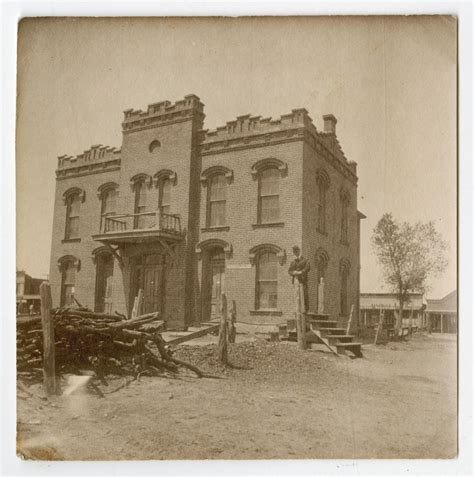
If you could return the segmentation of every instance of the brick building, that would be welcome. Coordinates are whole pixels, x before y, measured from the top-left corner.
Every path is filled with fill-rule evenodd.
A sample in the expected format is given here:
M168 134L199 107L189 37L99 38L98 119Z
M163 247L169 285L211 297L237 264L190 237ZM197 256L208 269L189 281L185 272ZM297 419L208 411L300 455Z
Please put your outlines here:
M40 312L40 297L39 288L44 279L33 278L24 271L20 271L16 270L16 311L17 315L22 314L29 314L32 310L35 314Z
M124 112L122 148L118 149L97 145L75 157L58 157L50 278L54 305L71 303L73 295L82 303L101 311L117 311L129 315L139 288L144 291L143 313L160 310L170 327L181 327L209 320L216 312L216 297L225 290L229 300L236 300L240 319L255 323L278 323L294 314L294 295L288 270L294 243L301 246L303 256L310 260L309 287L309 309L318 309L318 283L324 278L324 311L344 321L352 304L358 310L359 284L359 232L361 215L357 210L357 185L356 164L346 159L336 137L336 117L324 115L324 132L317 130L305 109L297 109L275 120L248 115L242 116L213 131L204 130L204 107L197 96L189 95L173 104L167 101L149 105L145 111L131 109Z

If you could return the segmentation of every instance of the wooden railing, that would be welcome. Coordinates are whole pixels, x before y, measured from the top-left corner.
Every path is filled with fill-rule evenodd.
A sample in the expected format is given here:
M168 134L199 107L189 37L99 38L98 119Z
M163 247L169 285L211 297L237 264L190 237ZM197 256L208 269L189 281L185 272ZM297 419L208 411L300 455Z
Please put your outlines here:
M169 214L155 211L135 214L127 214L105 215L102 217L102 221L100 233L118 233L133 230L147 230L152 229L165 231L173 233L182 234L180 216L173 214Z

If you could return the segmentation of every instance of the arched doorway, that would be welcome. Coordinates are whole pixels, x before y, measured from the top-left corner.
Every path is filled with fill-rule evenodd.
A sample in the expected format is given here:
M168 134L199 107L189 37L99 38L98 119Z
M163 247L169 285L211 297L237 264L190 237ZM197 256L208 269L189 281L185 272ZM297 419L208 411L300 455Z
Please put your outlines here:
M112 303L112 285L113 277L114 259L112 254L104 252L98 254L96 258L96 276L95 299L95 312L104 312L111 313Z
M215 247L211 249L208 249L204 255L202 283L203 283L202 293L203 317L204 320L211 320L216 318L220 315L219 308L220 295L225 292L225 254L223 248L219 247Z

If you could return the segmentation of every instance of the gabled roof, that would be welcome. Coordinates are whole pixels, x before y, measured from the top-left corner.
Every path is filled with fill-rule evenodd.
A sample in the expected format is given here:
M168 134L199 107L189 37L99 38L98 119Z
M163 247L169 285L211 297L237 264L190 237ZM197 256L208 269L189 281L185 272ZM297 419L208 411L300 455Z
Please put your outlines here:
M450 313L457 313L457 290L454 290L441 299L427 299L427 307L426 311L430 312L443 313L441 312Z

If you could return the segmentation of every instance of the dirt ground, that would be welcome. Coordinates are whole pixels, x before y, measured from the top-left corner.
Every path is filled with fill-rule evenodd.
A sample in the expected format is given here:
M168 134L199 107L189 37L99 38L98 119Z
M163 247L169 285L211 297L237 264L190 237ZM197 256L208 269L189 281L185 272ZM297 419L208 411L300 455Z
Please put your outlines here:
M262 339L231 345L230 354L231 368L224 369L217 363L215 345L179 346L176 356L194 363L213 376L199 379L184 370L178 378L144 378L102 398L84 388L68 396L59 396L49 400L41 399L37 389L35 396L18 399L18 452L26 458L64 460L232 459L317 458L452 458L457 454L456 387L456 336L436 333L430 336L418 334L406 342L374 347L364 345L364 359L335 356L320 350L299 351L294 343L269 343ZM123 380L111 381L106 391L115 389Z

